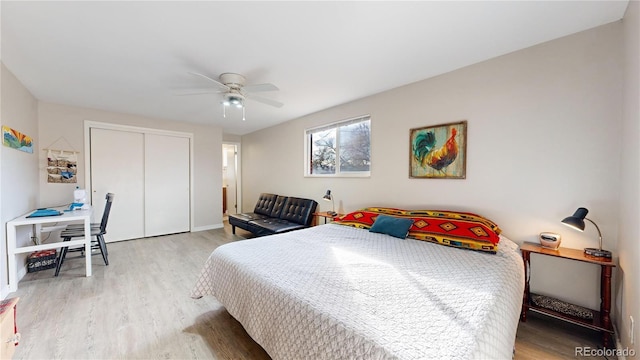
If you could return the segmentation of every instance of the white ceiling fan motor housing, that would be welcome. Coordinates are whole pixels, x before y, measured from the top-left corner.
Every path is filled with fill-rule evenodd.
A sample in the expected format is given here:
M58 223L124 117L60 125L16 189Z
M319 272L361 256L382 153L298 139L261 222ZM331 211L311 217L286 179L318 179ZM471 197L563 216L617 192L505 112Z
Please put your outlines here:
M233 73L224 73L219 76L219 78L222 84L226 85L233 89L239 89L243 86L245 85L246 78L243 76L239 74Z

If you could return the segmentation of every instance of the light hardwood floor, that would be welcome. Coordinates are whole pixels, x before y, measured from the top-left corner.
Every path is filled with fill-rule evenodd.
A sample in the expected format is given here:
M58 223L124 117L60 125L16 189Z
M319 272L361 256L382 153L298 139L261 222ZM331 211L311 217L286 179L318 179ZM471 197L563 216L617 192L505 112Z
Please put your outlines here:
M228 228L215 230L157 237L108 244L110 266L105 266L99 255L93 257L93 277L84 277L84 259L70 257L65 262L58 278L53 277L54 269L29 274L20 282L18 291L9 297L20 296L17 310L18 328L22 338L13 359L268 359L265 351L250 338L239 323L211 296L196 300L188 297L204 262L212 250L224 243L241 240L243 236L234 236ZM598 333L533 314L526 323L520 323L517 334L515 359L573 359L575 346L598 347ZM239 230L239 234L245 236L249 233Z

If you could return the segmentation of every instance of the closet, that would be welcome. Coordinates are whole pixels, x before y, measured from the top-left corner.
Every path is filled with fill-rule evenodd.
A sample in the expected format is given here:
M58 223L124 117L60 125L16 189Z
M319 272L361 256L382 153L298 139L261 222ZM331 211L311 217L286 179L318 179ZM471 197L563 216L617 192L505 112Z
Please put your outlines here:
M115 197L110 214L105 240L109 242L183 232L190 231L191 214L190 197L190 164L192 135L184 133L176 133L150 129L130 128L121 129L117 126L93 126L87 128L90 146L88 187L90 187L94 218L99 218L103 210L105 193L110 192L114 193Z

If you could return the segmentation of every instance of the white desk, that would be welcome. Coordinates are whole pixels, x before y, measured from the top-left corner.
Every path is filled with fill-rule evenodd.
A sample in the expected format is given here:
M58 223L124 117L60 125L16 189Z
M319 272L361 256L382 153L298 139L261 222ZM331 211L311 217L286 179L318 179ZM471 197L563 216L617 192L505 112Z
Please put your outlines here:
M17 290L18 281L17 276L17 255L23 253L80 245L85 245L86 277L92 276L91 259L91 218L92 210L77 210L66 212L59 216L52 216L27 218L34 210L27 213L6 223L7 231L8 264L9 286L9 291L13 292ZM16 243L16 230L18 226L36 225L36 236L40 238L41 224L52 223L75 222L73 221L84 221L85 234L90 234L81 239L64 242L60 241L46 244L18 247Z

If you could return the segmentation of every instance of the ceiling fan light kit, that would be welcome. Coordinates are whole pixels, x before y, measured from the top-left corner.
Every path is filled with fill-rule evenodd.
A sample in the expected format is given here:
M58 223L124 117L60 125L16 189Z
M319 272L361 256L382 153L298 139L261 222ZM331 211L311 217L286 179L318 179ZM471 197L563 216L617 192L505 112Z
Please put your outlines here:
M190 72L190 74L201 77L215 84L220 89L216 92L223 93L222 103L223 107L223 117L226 117L226 108L233 106L242 110L243 116L242 120L245 120L245 101L247 98L269 105L276 107L280 107L284 104L273 100L257 96L250 94L254 92L275 91L280 90L274 85L269 83L249 85L245 86L246 78L242 75L234 73L224 73L219 76L219 81L215 80L209 76L197 73Z
M238 108L242 108L244 105L244 97L240 95L228 94L226 94L224 99L223 104L227 106L231 106L232 105Z
M229 92L224 94L222 103L223 105L223 117L226 118L226 108L231 106L235 106L237 108L242 108L242 120L245 121L246 117L245 118L244 96L238 93Z

